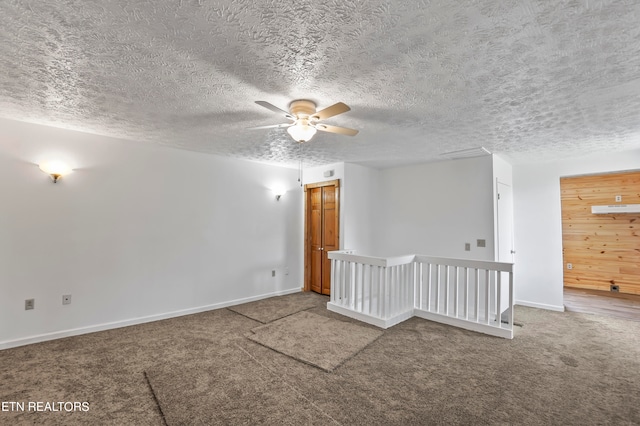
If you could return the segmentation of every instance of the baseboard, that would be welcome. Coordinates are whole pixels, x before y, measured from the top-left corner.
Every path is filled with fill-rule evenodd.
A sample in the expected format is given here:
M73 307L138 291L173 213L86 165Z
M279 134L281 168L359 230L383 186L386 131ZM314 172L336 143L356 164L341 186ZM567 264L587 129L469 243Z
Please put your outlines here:
M562 312L566 311L565 310L564 306L552 305L533 302L519 300L515 300L513 305L518 305L535 308L555 311Z
M298 288L288 290L280 291L223 302L165 313L101 324L42 334L13 340L0 342L0 350L12 348L46 341L85 334L130 326L182 316L194 314L218 309L263 299L271 297L297 293L302 290Z
M415 316L428 320L472 331L508 339L513 339L513 330L505 328L492 326L485 324L476 323L440 314L435 314L425 311L419 309L415 309Z

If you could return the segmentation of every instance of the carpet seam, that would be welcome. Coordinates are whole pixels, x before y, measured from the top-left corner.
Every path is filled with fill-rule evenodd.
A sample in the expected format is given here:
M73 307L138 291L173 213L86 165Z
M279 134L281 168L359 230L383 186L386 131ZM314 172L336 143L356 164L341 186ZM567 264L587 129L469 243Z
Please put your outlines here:
M366 349L372 344L374 343L380 338L384 335L384 330L383 330L380 335L352 355L346 358L340 363L331 371L333 371L339 368L340 367L345 363L350 360L354 358L359 354Z
M285 353L273 348L266 345L261 342L251 339L251 337L245 335L244 337L249 340L265 348L277 353L285 356L291 359L304 364L318 369L326 373L332 373L335 368L333 370L329 370L317 365L303 359L297 358L289 354Z
M267 325L282 319L296 314L300 312L307 311L313 309L314 309L318 306L313 306L308 308L285 315L267 322L263 322L255 318L250 317L245 314L238 312L228 307L226 309L230 310L230 311L242 316L248 318L261 324L254 328L258 328L262 325Z
M156 394L150 381L146 370L142 373L144 373L145 379L152 394L154 400L160 413L162 419L165 426L169 426L164 413L161 406Z
M236 311L228 307L226 309L236 314L257 322L263 325L268 324L254 318L252 318L242 313Z
M278 379L287 386L291 389L299 396L336 424L342 426L342 423L341 423L335 419L329 414L316 405L314 402L309 399L301 392L294 386L282 378L269 368L261 362L249 352L236 343L234 345L244 352L262 368L267 371L273 376Z

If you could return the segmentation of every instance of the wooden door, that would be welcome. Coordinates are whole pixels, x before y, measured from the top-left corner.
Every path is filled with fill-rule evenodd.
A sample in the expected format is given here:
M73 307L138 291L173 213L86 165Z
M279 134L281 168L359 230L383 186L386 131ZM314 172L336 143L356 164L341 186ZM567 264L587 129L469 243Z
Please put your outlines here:
M339 180L306 185L305 244L305 291L312 291L326 295L330 295L331 273L331 263L326 254L330 251L339 249Z

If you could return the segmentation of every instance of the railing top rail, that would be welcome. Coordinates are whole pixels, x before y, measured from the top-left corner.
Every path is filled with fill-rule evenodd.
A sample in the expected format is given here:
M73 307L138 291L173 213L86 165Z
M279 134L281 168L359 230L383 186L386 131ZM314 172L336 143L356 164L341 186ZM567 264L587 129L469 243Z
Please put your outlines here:
M405 256L400 256L390 257L386 259L387 261L387 266L395 266L407 264L412 263L415 261L415 255L403 255Z
M471 268L509 272L513 272L513 263L500 262L476 260L459 259L453 258L438 257L422 255L416 255L415 258L416 262L423 263L427 263Z
M388 267L412 263L415 259L415 255L410 255L390 257L387 258L370 256L358 255L354 251L344 250L342 251L332 251L328 252L329 259L341 260L364 264L375 266Z
M351 253L344 251L328 251L328 259L340 260L371 265L374 266L387 266L387 259L383 258L376 257L370 256L364 256Z
M452 266L500 271L509 272L513 272L513 263L463 259L440 257L421 255L409 255L389 257L379 257L356 254L355 250L341 250L339 251L332 251L328 252L329 259L341 260L370 265L375 266L388 267L401 265L410 263L414 261L421 263L427 263Z

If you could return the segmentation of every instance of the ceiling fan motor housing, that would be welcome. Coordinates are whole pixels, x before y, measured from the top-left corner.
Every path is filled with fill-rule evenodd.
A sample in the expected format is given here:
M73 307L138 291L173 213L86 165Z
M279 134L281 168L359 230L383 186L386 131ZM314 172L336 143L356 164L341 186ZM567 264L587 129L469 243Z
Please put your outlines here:
M295 117L299 118L304 117L308 117L316 112L316 105L313 101L305 100L293 100L289 105L289 110L291 114Z

